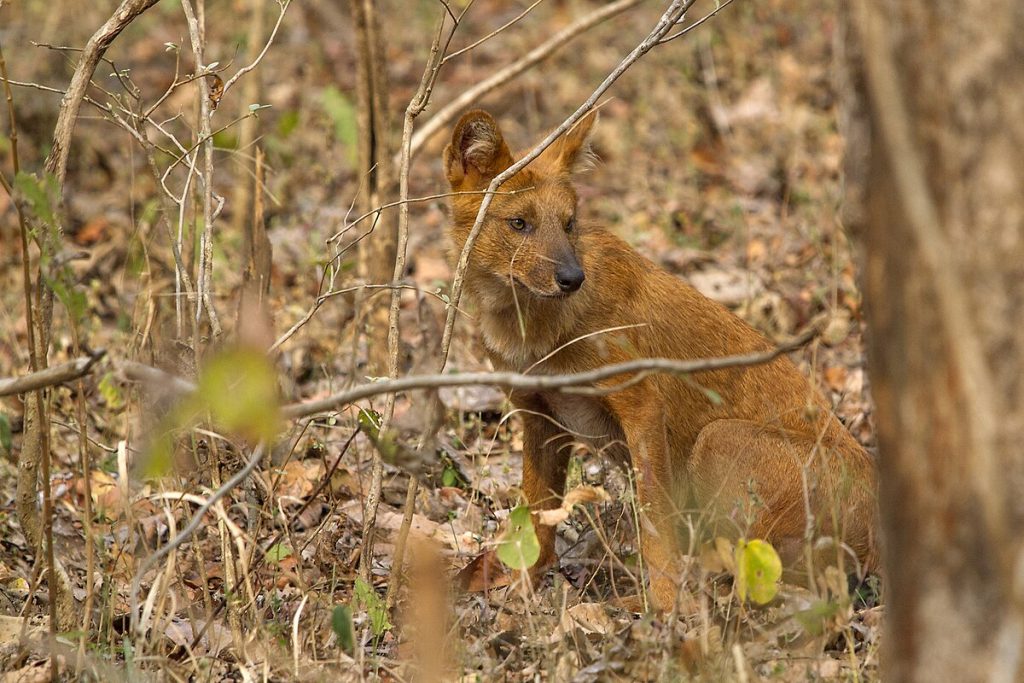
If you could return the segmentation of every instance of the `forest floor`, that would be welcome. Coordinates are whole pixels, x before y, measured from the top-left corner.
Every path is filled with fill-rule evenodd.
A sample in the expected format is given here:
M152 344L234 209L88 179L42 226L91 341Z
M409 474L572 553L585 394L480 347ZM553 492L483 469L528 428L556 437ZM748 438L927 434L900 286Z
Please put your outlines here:
M197 509L182 493L207 496L249 456L239 440L197 428L187 429L172 465L152 477L153 435L172 399L123 377L116 362L130 358L193 379L191 337L176 330L174 259L157 186L136 140L98 109L85 105L75 132L62 210L64 252L81 305L77 319L57 304L49 363L76 358L75 338L109 356L82 382L52 392L52 522L56 553L69 573L76 600L94 607L88 631L62 634L60 662L102 680L418 680L416 669L436 655L445 678L464 680L875 680L883 607L851 597L844 577L826 571L803 585L786 584L766 607L739 602L724 558L709 548L694 560L702 610L694 615L639 615L615 606L614 597L637 591L638 554L629 481L623 470L580 445L574 453L569 485L600 487L611 500L582 505L558 526L559 565L539 585L470 593L452 590L456 571L495 541L519 491L522 441L519 423L499 389L472 387L440 391L447 410L434 458L386 469L370 588L358 584L362 512L375 445L356 428L359 408L382 408L383 397L287 425L278 447L253 479L226 496L221 510L163 568L161 589L155 569L141 579L159 620L144 637L133 640L127 626L133 578L143 558L185 525ZM874 452L855 251L841 225L844 150L839 92L842 41L835 2L734 2L698 30L654 50L612 87L595 134L596 168L579 178L580 210L774 339L785 339L825 315L832 321L827 336L792 354L858 440ZM215 116L215 191L228 199L214 232L212 294L227 340L247 334L274 340L304 317L321 290L323 270L337 256L336 289L353 283L358 268L352 235L328 241L351 220L359 178L356 168L355 37L344 3L306 0L290 5L273 44L249 79L226 95ZM662 4L647 1L581 35L536 67L476 103L494 113L513 146L526 150L567 116L656 22ZM18 523L15 489L24 428L21 397L0 398L0 662L1 680L45 680L46 649L37 636L48 606L32 571L37 554ZM339 296L328 299L273 355L277 389L287 402L317 398L367 380L368 344L352 322L363 300ZM111 9L68 0L0 6L0 38L11 80L65 89L76 54L53 46L82 46ZM411 204L408 290L402 297L402 374L433 372L450 281L444 199ZM130 79L149 104L193 64L181 3L167 0L140 17L112 46L89 94L105 103ZM244 212L232 203L235 186L251 177L254 146L240 150L237 119L255 102L271 106L257 111L256 143L266 155L266 226L273 251L267 322L246 333L239 324ZM423 120L465 90L600 4L581 0L548 0L506 31L445 65ZM381 2L395 128L419 81L440 3ZM0 192L0 378L25 373L29 360L17 217L9 197ZM16 85L14 95L22 169L38 172L50 147L61 95ZM379 603L388 584L411 468L420 476L411 533L414 548L436 548L441 570L413 573L389 618ZM254 3L237 0L207 8L207 61L242 64ZM518 15L531 3L476 0L458 30L452 48L465 47ZM426 143L411 167L411 197L445 193L440 157L450 124ZM448 369L456 373L491 369L468 309L457 329ZM160 103L163 124L188 143L196 121L196 88L189 84ZM393 425L397 444L413 446L424 430L425 398L413 393L399 397ZM262 555L261 566L243 570L241 593L225 596L237 573L223 558L236 551ZM339 605L352 608L356 643L347 655L334 625ZM7 123L0 127L0 169L11 174ZM189 236L203 216L190 204L182 218ZM168 173L168 185L180 192L186 177L184 164ZM261 42L273 27L279 5L267 3ZM23 616L31 623L29 645L18 645ZM160 152L154 160L166 169L174 157ZM83 447L92 461L87 474L80 463Z

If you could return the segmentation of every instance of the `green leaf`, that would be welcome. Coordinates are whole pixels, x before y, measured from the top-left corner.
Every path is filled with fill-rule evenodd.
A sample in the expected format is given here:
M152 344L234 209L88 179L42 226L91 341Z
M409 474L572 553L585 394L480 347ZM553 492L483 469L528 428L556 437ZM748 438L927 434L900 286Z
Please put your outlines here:
M454 468L449 466L444 468L442 475L442 484L446 487L454 487L458 485L458 473Z
M323 89L321 96L321 103L326 113L334 125L335 138L343 147L350 164L355 164L358 139L358 125L355 107L349 99L332 84Z
M781 560L772 545L760 539L748 541L741 540L736 546L737 592L741 601L748 598L758 604L766 604L774 598L778 590L778 583L782 573Z
M836 601L820 600L811 604L809 608L796 612L793 616L801 625L807 633L813 636L820 635L825 632L828 622L840 612L840 606Z
M56 209L59 199L58 185L55 177L51 174L42 179L35 175L22 171L15 176L15 187L23 196L28 203L35 217L50 226L56 225Z
M524 570L534 565L540 557L540 545L533 524L529 508L523 504L512 510L509 516L509 524L496 550L497 557L507 566L516 570Z
M156 435L151 445L142 460L141 467L144 479L157 479L167 475L170 471L173 463L174 443L174 425L177 421L173 415L164 419L155 431ZM181 424L177 426L185 426Z
M221 431L238 435L253 442L272 440L278 433L281 420L276 375L271 362L263 352L252 348L238 347L219 352L201 371L196 392L187 398L162 420L155 431L156 435L142 467L145 478L163 477L172 466L176 431L186 427L209 415L216 427Z
M361 608L366 610L370 620L371 630L376 638L393 627L388 618L387 610L384 602L371 586L361 578L357 578L354 587L355 601Z
M292 555L292 550L286 545L278 543L268 549L265 556L267 561L275 564Z
M79 322L83 320L88 307L86 294L80 289L73 286L69 273L61 273L58 278L43 276L46 282L65 308L72 320Z
M229 432L240 434L255 441L272 439L278 432L280 419L276 377L273 366L265 354L255 349L239 347L222 352L213 358L204 369L199 379L197 397L201 408L208 410L218 427Z
M114 377L112 372L106 372L98 384L98 390L106 405L110 408L115 410L123 407L124 401L119 388L115 382Z
M355 641L352 615L352 611L350 607L346 605L337 605L332 612L332 628L337 637L339 646L345 653L351 656L354 654L355 646Z
M372 409L366 409L360 408L358 414L358 423L363 432L368 435L371 439L377 439L379 436L379 431L382 421L382 417L380 413Z
M12 449L12 432L9 420L5 413L0 413L0 448L9 453Z

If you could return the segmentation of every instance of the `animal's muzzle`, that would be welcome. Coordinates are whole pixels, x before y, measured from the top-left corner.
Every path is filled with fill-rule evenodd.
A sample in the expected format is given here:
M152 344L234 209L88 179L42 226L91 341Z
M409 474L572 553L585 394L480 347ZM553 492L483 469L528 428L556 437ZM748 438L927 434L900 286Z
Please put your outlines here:
M575 260L571 262L559 265L555 273L555 279L558 286L562 292L569 293L577 291L581 286L585 279L585 273Z

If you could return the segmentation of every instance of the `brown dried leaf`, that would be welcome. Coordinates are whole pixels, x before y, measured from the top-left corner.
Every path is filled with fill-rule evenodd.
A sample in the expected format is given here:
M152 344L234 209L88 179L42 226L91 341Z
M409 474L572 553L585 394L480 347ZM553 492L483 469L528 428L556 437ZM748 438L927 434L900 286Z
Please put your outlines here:
M456 582L464 592L482 592L492 589L511 585L515 578L508 568L499 560L494 552L489 550L475 558L456 574Z
M218 107L224 92L224 82L217 74L209 74L207 77L213 80L210 86L209 97L210 105L212 110L216 110Z

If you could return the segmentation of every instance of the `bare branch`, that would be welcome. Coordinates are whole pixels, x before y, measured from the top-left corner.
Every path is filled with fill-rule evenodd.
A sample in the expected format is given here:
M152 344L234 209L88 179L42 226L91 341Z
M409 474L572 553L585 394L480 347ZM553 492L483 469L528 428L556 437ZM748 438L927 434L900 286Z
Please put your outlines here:
M437 65L440 66L461 55L474 49L517 23L529 14L535 8L544 0L536 0L518 15L490 33L467 46L445 56Z
M273 42L284 18L288 8L291 4L291 0L280 0L280 5L281 9L277 20L262 50L250 64L239 69L240 70L226 81L223 87L223 93L226 93L242 76L256 68L263 59Z
M399 166L399 201L398 240L394 267L393 282L398 283L404 275L409 235L409 174L411 162L411 142L415 120L426 108L441 67L445 60L444 55L468 7L454 21L442 48L442 36L444 32L445 16L441 17L417 91L407 106L404 119ZM416 477L409 479L402 523L396 542L392 571L384 602L389 610L394 606L401 580L404 551L413 514L418 483ZM391 298L388 327L389 378L397 378L399 371L399 357L400 333L399 326L401 290L393 289ZM392 419L395 405L395 394L388 394L380 429L387 430ZM376 517L376 509L372 513Z
M661 45L674 40L687 34L718 14L723 9L732 3L735 0L724 0L716 4L715 9L690 25L679 31L662 39L658 44Z
M419 197L401 199L380 205L365 213L350 222L346 221L346 226L325 240L331 242L337 240L353 227L370 217L378 214L386 209L413 203L419 203L462 195L478 195L487 194L486 190L479 191L465 191L441 193ZM501 191L494 193L511 195L531 189L533 187L520 190Z
M685 360L664 358L636 359L599 367L585 372L553 375L529 375L511 372L491 372L415 375L364 384L321 399L289 404L282 407L282 415L288 419L297 419L318 413L332 411L364 399L376 396L419 389L434 389L463 386L498 386L513 390L532 391L562 391L566 393L593 393L594 384L623 375L660 373L682 375L768 363L782 355L800 348L816 337L817 331L812 327L793 340L764 351L706 359ZM196 390L196 384L166 372L134 361L118 361L117 366L128 379L150 381L178 393L190 393ZM619 386L597 390L606 393L618 390Z
M140 381L163 388L171 393L182 394L190 393L196 390L196 385L181 377L157 368L133 361L119 361L117 366L127 379Z
M72 628L74 617L74 600L68 575L54 553L51 478L50 425L47 412L48 403L41 388L33 392L34 401L25 402L26 434L18 463L17 506L19 520L39 563L39 548L43 548L49 591L49 647L55 647L57 630ZM36 299L33 304L29 246L29 225L19 201L14 201L19 221L22 263L22 280L31 371L37 373L46 369L47 361L49 306L52 302L52 289L42 286L43 278L41 257ZM0 49L0 69L11 129L10 140L13 169L16 179L20 169L16 118L5 58ZM36 498L39 491L38 476L41 472L43 483L42 490L43 515L41 520L36 507ZM50 240L44 240L41 247L53 256L57 248ZM12 188L1 173L4 189L11 195ZM51 677L56 679L57 665L51 661L50 668Z
M46 170L56 176L59 185L63 187L70 149L70 142L80 106L93 73L107 49L115 38L136 18L160 0L123 0L117 10L89 40L84 48L66 93L62 102L53 138L53 146L45 162Z
M197 359L200 355L198 329L204 306L214 336L219 336L221 331L218 317L209 290L212 285L213 253L213 225L215 218L213 206L213 189L212 185L213 165L212 109L209 84L207 78L200 78L198 82L200 103L198 137L203 147L203 183L202 204L203 226L196 279L195 324L193 339L193 349ZM205 75L207 69L205 63L205 16L203 0L198 0L199 14L193 9L191 0L182 0L182 8L186 16L192 48L196 63L196 72Z
M105 350L99 349L89 356L85 356L15 378L0 378L0 397L26 393L41 389L58 385L77 379L89 373L97 362L105 355Z
M553 36L518 60L502 69L483 81L465 90L430 118L412 137L410 155L414 157L428 140L440 130L445 127L468 106L490 92L511 80L545 59L565 44L585 31L622 12L639 4L643 0L617 0L581 18Z

